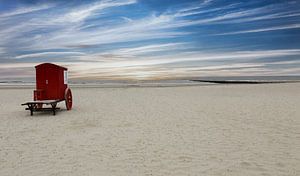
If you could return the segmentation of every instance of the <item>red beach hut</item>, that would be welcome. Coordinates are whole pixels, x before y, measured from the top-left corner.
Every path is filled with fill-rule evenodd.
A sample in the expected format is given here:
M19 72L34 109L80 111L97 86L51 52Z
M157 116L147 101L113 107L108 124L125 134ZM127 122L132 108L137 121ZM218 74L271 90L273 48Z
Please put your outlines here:
M35 66L36 70L36 90L34 90L34 101L28 102L21 105L26 105L29 107L25 110L30 110L32 116L32 112L35 111L52 110L55 116L55 110L60 108L56 107L57 103L61 101L65 101L67 110L71 110L72 106L72 95L71 90L68 86L68 70L67 68L50 63L45 63ZM43 104L50 104L52 108L42 108Z

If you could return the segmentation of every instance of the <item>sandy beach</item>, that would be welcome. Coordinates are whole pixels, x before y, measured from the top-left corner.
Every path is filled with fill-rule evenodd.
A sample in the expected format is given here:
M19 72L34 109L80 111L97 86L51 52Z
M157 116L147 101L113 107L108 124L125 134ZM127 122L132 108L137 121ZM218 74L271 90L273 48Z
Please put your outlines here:
M96 175L157 175L161 176L204 175L246 175L293 176L300 175L300 83L288 83L286 84L229 85L214 85L173 87L89 88L72 88L74 104L72 111L66 111L64 103L58 105L62 108L55 117L50 112L40 113L36 112L32 117L20 104L32 99L32 88L0 88L0 175Z

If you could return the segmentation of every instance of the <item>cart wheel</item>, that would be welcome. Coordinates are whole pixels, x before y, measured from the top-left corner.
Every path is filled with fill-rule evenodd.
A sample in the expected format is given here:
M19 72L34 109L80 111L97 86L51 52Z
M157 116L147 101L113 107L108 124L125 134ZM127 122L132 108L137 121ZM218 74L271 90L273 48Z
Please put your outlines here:
M72 93L70 88L67 88L65 91L65 101L67 110L71 110L72 108Z

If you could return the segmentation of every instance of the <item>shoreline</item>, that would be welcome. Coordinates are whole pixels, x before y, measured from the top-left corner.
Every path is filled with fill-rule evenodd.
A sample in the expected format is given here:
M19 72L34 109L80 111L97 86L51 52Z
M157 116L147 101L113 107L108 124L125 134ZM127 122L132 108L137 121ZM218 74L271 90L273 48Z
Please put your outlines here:
M282 81L272 80L268 81L262 80L255 81L251 80L190 80L192 81L205 83L209 83L224 84L268 84L285 83L299 83L300 81L295 80L291 81Z
M174 87L186 87L201 86L234 85L245 85L266 84L295 84L300 83L300 81L237 81L233 80L223 81L199 80L191 80L191 82L187 83L115 83L109 84L111 83L87 84L69 84L70 89L71 88L153 88ZM11 84L7 83L9 84L0 84L0 89L34 89L35 87L35 83L25 84Z

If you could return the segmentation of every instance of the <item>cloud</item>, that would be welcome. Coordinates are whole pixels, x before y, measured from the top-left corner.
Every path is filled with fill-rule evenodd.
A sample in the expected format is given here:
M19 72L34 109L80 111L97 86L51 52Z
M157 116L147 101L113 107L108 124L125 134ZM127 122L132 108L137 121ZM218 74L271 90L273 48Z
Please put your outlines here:
M212 4L213 0L204 0L204 1L191 4L187 7L184 7L178 10L178 13L182 13L189 12L205 8L206 7L211 4Z
M184 17L196 15L205 14L215 12L231 9L237 5L239 4L234 3L236 4L231 4L226 6L215 8L207 9L203 9L203 7L206 7L201 4L195 7L184 8L177 11L175 14L176 17Z
M264 28L249 30L237 31L225 33L217 34L215 35L231 35L240 34L253 33L262 32L273 31L280 30L295 29L300 28L300 24L290 24L292 25L277 26Z
M68 29L51 33L53 37L49 38L49 37L37 41L28 46L32 48L49 49L56 49L59 43L59 48L67 48L67 46L78 46L82 45L86 46L91 45L104 44L126 42L148 40L164 38L172 38L188 34L188 32L174 31L168 31L163 28L172 28L173 19L163 15L155 16L157 15L152 15L141 19L126 23L113 25L108 27L102 27L93 29L93 31L79 31L75 29L68 30ZM47 42L47 46L43 45L43 43Z
M93 62L87 62L80 64L76 66L75 70L80 71L85 71L83 70L89 71L94 69L98 70L105 69L115 69L117 68L122 69L132 67L144 67L164 65L167 64L168 65L178 63L182 63L198 61L197 68L201 68L202 63L206 61L222 61L241 62L250 61L254 59L263 58L269 58L287 56L300 56L300 49L296 49L292 50L273 50L251 51L245 51L218 53L203 53L203 52L188 54L184 54L176 56L169 58L164 56L162 57L156 56L158 57L150 57L142 59L138 58L132 58L129 60L115 60L113 59L109 62L97 64Z
M7 69L22 68L28 68L33 67L37 64L36 63L32 63L33 62L29 63L4 63L0 64L0 68L3 69Z
M257 21L268 20L272 20L282 18L295 17L300 16L300 13L297 13L300 11L293 11L289 12L284 12L274 13L266 15L265 15L254 17L253 16L245 18L230 20L231 21L219 22L220 23L241 23Z
M182 53L171 58L161 56L141 58L133 57L129 59L123 58L107 58L106 62L102 62L88 61L80 62L82 61L68 62L63 61L54 63L68 67L70 71L70 76L73 78L82 78L86 77L108 79L151 79L201 75L203 76L220 75L224 74L229 75L234 75L249 74L254 75L287 73L294 74L296 72L286 71L290 68L271 69L267 67L268 63L266 62L254 62L255 59L280 57L295 56L300 56L300 49L292 49L288 50L270 50L248 51L225 52L217 53L196 52L187 54ZM23 69L27 70L34 67L36 65L40 62L31 62L29 63L4 63L0 65L1 70ZM282 65L291 64L291 62L285 62L279 61L277 62L272 62L272 64ZM92 56L87 54L86 57ZM185 64L191 65L186 67ZM212 61L219 61L217 62L210 62Z
M300 25L296 23L300 13L295 4L273 3L261 6L259 1L241 3L236 1L224 2L207 0L194 3L181 2L177 5L171 4L167 11L143 9L138 9L148 2L132 0L105 0L75 4L77 3L42 4L33 4L19 7L12 11L6 11L0 14L0 61L3 67L8 67L8 62L18 62L10 63L9 68L14 68L14 64L21 70L28 63L33 65L47 59L69 67L73 70L71 76L81 77L90 76L119 77L136 77L140 78L158 76L165 77L169 74L176 75L192 75L206 74L205 70L214 75L219 71L223 74L237 74L240 67L240 73L268 73L275 73L277 68L269 68L267 59L261 63L257 63L256 59L267 58L278 58L282 60L286 58L300 56L297 42L291 47L292 43L285 49L275 41L271 44L262 42L257 44L259 51L251 42L233 35L253 33L260 38L260 32L280 31L289 29L299 29ZM232 35L228 37L217 37L213 35ZM284 62L275 62L279 65L281 64L288 65ZM61 59L54 61L53 57ZM281 36L285 37L284 31Z
M5 52L5 48L0 47L0 54L4 54Z
M40 13L33 17L29 17L23 16L19 19L13 19L7 18L7 20L0 22L0 24L2 23L3 28L0 28L0 43L8 44L12 41L17 41L18 45L24 49L44 49L63 48L68 45L77 45L81 45L81 42L76 42L76 44L71 40L79 39L77 40L86 40L90 38L92 39L97 34L94 32L84 32L80 30L84 24L83 21L106 9L111 8L115 8L136 3L136 0L107 0L103 1L97 2L93 4L84 5L74 8L68 8L62 5L58 10L54 9L49 12L45 13ZM36 10L47 5L41 5L37 6L35 5L27 9ZM33 33L37 33L34 31L44 31L34 36L27 35ZM18 9L13 14L20 13ZM28 36L26 37L18 37L20 36ZM18 47L16 44L14 47ZM47 42L50 44L45 44ZM26 10L27 12L30 10ZM59 13L55 12L58 11Z
M224 22L228 22L245 17L263 14L274 11L279 5L273 6L275 7L270 9L271 5L252 9L233 11L229 9L236 8L239 4L235 3L224 6L210 9L202 9L214 1L208 1L192 7L187 7L166 13L158 14L152 13L151 15L145 16L135 19L125 17L125 23L112 23L108 26L101 25L105 21L99 21L99 26L83 22L85 20L94 16L104 15L103 9L113 8L138 3L134 0L120 0L116 1L103 1L68 9L63 7L60 14L42 14L26 22L22 20L20 23L12 25L12 24L0 31L0 42L5 43L16 39L23 49L62 49L77 46L92 46L102 44L109 44L114 43L129 42L167 38L177 38L182 36L191 35L192 33L187 31L177 30L183 27L207 25ZM191 20L184 18L192 13L212 13L214 16L205 16L200 19ZM38 30L46 32L32 37L23 37L19 38L17 37ZM213 13L216 11L225 11L230 10L229 12Z
M28 7L23 7L16 9L15 10L3 13L0 13L0 18L4 18L11 17L13 16L26 14L39 11L47 9L54 7L54 5L52 4L41 4L43 5L39 5L31 7L32 6Z
M35 53L20 55L15 57L15 59L33 58L40 57L58 56L65 55L73 56L84 55L84 53L80 52L41 52L39 53Z
M114 1L108 0L104 1L97 2L89 5L88 5L72 10L64 15L58 18L54 19L54 22L78 22L82 21L91 16L96 12L107 8L117 7L121 6L128 5L136 3L136 0L116 0Z
M241 23L257 21L276 19L283 18L287 18L296 17L300 15L299 10L294 10L282 11L286 4L284 3L273 4L255 8L247 9L241 8L241 10L237 10L242 3L234 3L220 7L205 9L201 9L201 5L195 7L183 9L174 14L169 14L175 17L197 16L201 19L190 21L184 19L181 23L182 26L201 25L224 24L237 23ZM209 15L213 13L215 15ZM205 17L198 16L200 15Z
M164 51L173 51L177 49L183 48L187 47L185 45L187 44L183 43L165 43L163 44L157 44L142 46L131 48L124 48L112 51L109 53L112 53L120 55L126 55L133 56L146 54L159 52Z
M128 22L132 22L133 20L127 17L121 17L124 21Z

